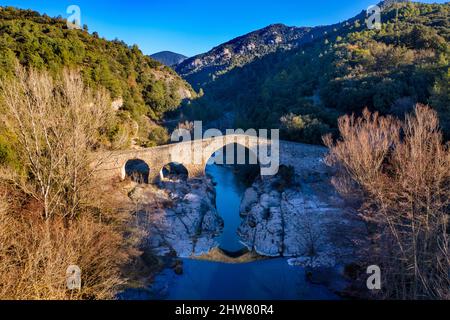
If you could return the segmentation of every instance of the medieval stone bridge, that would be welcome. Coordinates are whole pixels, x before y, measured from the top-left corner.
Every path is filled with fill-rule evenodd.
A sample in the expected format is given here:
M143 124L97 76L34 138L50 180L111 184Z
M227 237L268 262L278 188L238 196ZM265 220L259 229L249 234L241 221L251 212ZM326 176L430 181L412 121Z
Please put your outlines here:
M126 179L126 173L125 167L129 160L140 160L146 163L150 170L148 180L151 184L162 178L162 168L168 164L173 163L181 164L187 169L189 178L204 176L208 160L218 151L227 145L236 144L250 150L250 154L256 159L260 165L262 174L265 167L265 176L269 172L276 174L277 170L268 170L272 167L282 165L294 167L296 173L307 172L324 172L326 168L322 161L324 155L327 149L323 147L283 141L275 143L270 140L243 134L236 134L170 144L151 148L110 152L101 157L102 161L98 168L99 173L102 177Z

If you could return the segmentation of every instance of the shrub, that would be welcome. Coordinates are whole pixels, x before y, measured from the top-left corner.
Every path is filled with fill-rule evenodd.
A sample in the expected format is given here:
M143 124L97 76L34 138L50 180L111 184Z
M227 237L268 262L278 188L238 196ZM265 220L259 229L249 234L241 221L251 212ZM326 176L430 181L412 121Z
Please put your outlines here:
M157 145L166 144L169 140L169 135L166 129L162 127L158 126L154 126L150 128L148 136L148 141L146 144L147 147L155 146Z
M122 245L122 235L111 227L97 221L87 213L78 219L68 222L61 218L57 218L45 221L39 216L39 212L26 213L7 209L6 202L3 197L0 201L0 299L56 299L60 300L71 299L113 299L118 285L123 283L120 272L120 266L128 260ZM68 291L66 285L66 269L71 265L78 265L81 269L82 286L80 291Z
M279 170L275 180L272 184L272 187L280 192L282 192L289 188L293 186L295 182L295 170L292 166L288 166L280 165Z
M284 116L280 119L281 125L282 134L288 139L294 141L304 142L314 144L320 143L322 136L330 131L330 127L326 124L315 118L309 115L296 115L292 113Z
M342 183L363 195L363 204L360 210L362 217L375 228L371 235L373 245L370 249L371 262L377 262L382 269L384 278L382 292L384 297L400 299L450 298L450 282L448 273L450 269L449 228L450 184L450 149L448 144L444 145L436 112L424 105L417 105L414 114L408 115L403 123L392 117L380 117L377 113L373 114L365 110L362 119L351 116L345 116L339 119L340 140L333 142L329 136L324 139L330 150L327 163L336 165L340 170L341 180L347 177L355 183Z

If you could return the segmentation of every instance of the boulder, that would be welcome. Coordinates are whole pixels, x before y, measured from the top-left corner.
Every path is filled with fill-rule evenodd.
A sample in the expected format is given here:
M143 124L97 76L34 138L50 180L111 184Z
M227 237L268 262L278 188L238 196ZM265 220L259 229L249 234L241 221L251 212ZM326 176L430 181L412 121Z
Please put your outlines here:
M258 194L254 188L248 188L245 192L241 202L240 209L240 214L243 215L247 214L250 210L253 205L258 202Z
M223 221L216 211L214 198L213 189L210 180L204 179L195 183L181 180L173 181L166 179L161 185L162 190L154 190L149 186L144 186L145 192L141 192L147 197L152 198L158 193L158 201L170 200L174 203L171 208L163 208L155 209L151 207L150 203L143 205L141 216L142 215L146 217L145 224L148 234L147 246L157 255L166 255L174 251L180 257L189 257L199 255L206 253L218 245L214 239L220 233L223 228ZM191 188L195 184L195 189Z
M276 184L277 177L262 179L255 182L251 188L247 189L241 205L241 212L247 212L238 232L241 241L250 250L254 250L259 254L267 256L306 257L302 263L314 267L325 266L329 267L346 260L352 256L351 243L346 237L335 237L335 233L344 232L349 228L363 228L356 216L349 218L344 207L338 205L342 204L328 178L320 174L307 174L309 178L308 182L304 182L299 186L292 186L284 189L282 193L273 189Z

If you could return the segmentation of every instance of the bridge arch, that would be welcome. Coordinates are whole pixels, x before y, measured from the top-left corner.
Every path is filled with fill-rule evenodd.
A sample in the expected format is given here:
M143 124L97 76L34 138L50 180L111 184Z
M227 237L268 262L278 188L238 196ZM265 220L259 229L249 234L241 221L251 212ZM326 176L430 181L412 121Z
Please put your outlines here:
M237 142L234 142L225 144L214 152L206 162L204 170L206 171L207 166L215 164L233 166L241 174L242 174L245 181L254 181L255 178L261 174L261 166L258 158L257 151L250 147Z
M150 167L147 162L141 159L137 158L133 158L126 161L121 171L121 179L123 180L128 177L133 181L139 183L144 183L148 184L149 182L150 171Z
M171 162L165 165L164 165L160 171L160 179L162 180L175 176L181 179L182 180L187 180L189 176L189 171L186 167L186 166L181 163L175 162Z
M265 139L248 134L230 134L228 135L180 142L144 149L138 149L109 152L103 153L104 159L97 167L98 171L105 177L109 176L124 179L127 177L127 162L134 160L140 160L146 163L148 167L148 176L147 169L144 173L144 179L150 183L157 183L161 178L161 169L167 164L174 162L182 163L187 170L189 179L204 176L207 163L212 155L228 145L235 144L242 148L256 160L252 162L258 164L262 173L267 170L269 158L272 151L272 140ZM285 156L290 154L285 152L282 157L279 158L280 162L295 163L296 166L302 163L295 160L291 161L291 158L298 159L301 155L295 157ZM275 165L279 164L276 160Z
M208 151L210 154L206 164L213 164L210 162L214 161L217 164L227 164L231 165L236 164L240 164L244 165L246 164L259 165L259 161L257 151L250 147L244 144L237 142L232 142L221 145L223 146L216 147L217 149L211 153L211 149L206 152L206 156L208 157Z

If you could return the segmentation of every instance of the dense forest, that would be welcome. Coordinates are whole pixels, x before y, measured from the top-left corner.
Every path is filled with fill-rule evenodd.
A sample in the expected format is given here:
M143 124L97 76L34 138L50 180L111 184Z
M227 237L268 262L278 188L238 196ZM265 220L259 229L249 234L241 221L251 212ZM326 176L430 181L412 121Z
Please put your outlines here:
M59 17L54 18L29 10L23 10L10 7L0 7L0 77L10 77L14 75L17 61L25 67L49 71L54 77L67 68L80 70L85 84L93 88L103 87L107 89L118 110L115 118L104 134L104 145L111 148L128 147L132 142L139 145L148 146L167 142L166 130L157 124L164 112L178 108L182 99L196 96L192 88L171 69L144 55L136 45L130 46L119 40L110 41L100 38L96 32L89 33L87 26L80 30L69 30L65 19ZM13 149L9 135L0 131L0 163L8 161Z
M203 87L204 95L184 108L184 114L193 119L213 120L230 113L234 115L236 127L251 128L281 128L284 139L320 144L323 133L336 132L338 116L349 113L360 114L364 108L400 116L412 110L416 102L428 104L437 110L447 139L450 138L449 60L450 56L450 4L397 3L384 8L382 15L382 29L368 30L365 11L354 18L336 25L330 32L326 31L322 38L289 51L279 51L261 58L240 68L236 68Z

